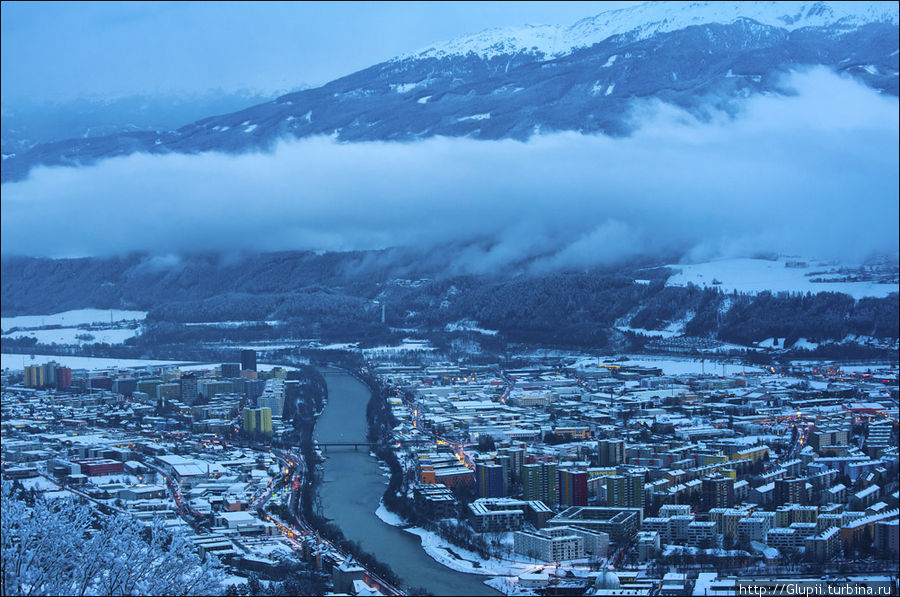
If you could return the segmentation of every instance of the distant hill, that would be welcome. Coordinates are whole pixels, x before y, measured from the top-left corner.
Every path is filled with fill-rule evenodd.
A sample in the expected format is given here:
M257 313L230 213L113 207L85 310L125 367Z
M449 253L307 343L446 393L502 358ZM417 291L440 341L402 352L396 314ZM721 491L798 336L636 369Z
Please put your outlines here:
M537 346L634 349L647 347L668 350L728 350L727 343L748 347L775 337L781 346L820 347L832 356L865 345L898 350L898 295L863 279L887 282L896 289L897 266L885 264L851 271L838 282L817 284L821 292L772 293L757 286L753 292L723 291L714 285L704 288L685 281L680 269L644 264L539 275L443 276L436 267L422 266L409 255L389 252L326 253L288 252L239 257L192 255L163 259L144 255L64 260L7 257L2 260L2 315L43 315L81 308L149 310L140 334L126 343L149 347L179 343L315 338L327 341L382 343L417 335L448 341L464 338L478 345L498 349L508 342ZM3 338L4 348L28 349L28 341ZM854 288L858 298L829 289L839 290ZM247 322L217 327L214 322Z

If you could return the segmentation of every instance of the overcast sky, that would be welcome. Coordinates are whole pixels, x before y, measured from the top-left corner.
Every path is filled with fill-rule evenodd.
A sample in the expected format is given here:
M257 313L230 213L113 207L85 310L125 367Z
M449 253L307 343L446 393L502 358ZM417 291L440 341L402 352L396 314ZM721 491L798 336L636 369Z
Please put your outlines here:
M246 89L268 92L321 84L406 52L488 28L524 24L571 24L578 19L639 2L303 2L2 2L2 96L5 101L68 99L72 97Z

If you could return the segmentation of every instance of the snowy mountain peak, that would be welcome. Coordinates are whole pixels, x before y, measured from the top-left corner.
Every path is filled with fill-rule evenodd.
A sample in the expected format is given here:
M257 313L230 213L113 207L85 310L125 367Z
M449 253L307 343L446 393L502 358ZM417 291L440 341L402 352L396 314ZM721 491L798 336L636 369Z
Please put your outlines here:
M631 7L604 12L578 21L569 27L554 25L534 25L489 29L473 35L439 43L406 55L400 56L398 60L413 58L440 58L473 54L488 59L496 56L525 53L551 57L562 56L580 48L588 47L617 35L628 35L635 39L646 39L656 34L680 30L690 26L715 23L730 24L742 19L749 19L764 25L790 30L812 27L840 27L852 29L868 23L885 23L898 24L898 2L815 1L695 2L666 1L645 3Z

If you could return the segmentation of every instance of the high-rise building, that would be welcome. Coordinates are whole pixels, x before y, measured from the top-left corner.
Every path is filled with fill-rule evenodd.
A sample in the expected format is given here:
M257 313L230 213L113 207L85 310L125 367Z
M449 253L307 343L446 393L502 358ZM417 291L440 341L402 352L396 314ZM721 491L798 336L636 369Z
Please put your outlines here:
M259 379L244 379L244 393L253 405L257 405L257 400L262 394L266 385L266 381Z
M242 412L243 418L243 428L244 432L250 435L272 435L272 410L266 407L255 408L245 407Z
M44 385L43 376L43 368L39 365L26 365L24 371L24 383L26 387L40 387Z
M188 405L193 405L198 399L199 393L198 381L194 373L188 373L182 375L179 381L180 387L180 397L181 401Z
M624 440L618 439L602 439L597 441L599 465L603 467L616 466L625 462L625 444Z
M773 506L779 506L789 503L801 505L807 505L809 502L806 487L807 482L805 478L785 478L774 480L773 497Z
M607 495L607 502L610 506L617 507L626 507L643 508L643 489L644 481L643 474L637 473L628 473L625 475L618 475L606 477Z
M131 396L136 391L138 391L137 384L137 379L130 377L118 377L113 382L113 391L124 396Z
M509 457L508 482L508 486L514 483L522 483L522 467L524 464L525 449L520 447L510 447L508 448L502 448L498 450L498 454Z
M539 500L548 505L555 505L558 501L557 481L558 482L556 465L551 463L541 463L537 464L525 464L522 468L522 476L523 498L528 501Z
M707 510L711 508L727 508L734 505L734 490L735 480L731 478L715 475L703 479L701 485L701 492L704 504Z
M588 502L588 490L587 485L588 473L585 471L579 471L568 469L558 470L559 504L569 506L587 506Z
M172 400L177 399L181 396L181 388L179 384L175 383L164 383L156 386L156 396L158 400L162 400L164 403L168 403Z
M241 363L222 363L220 367L221 377L226 378L235 378L240 377L241 369Z
M251 349L241 350L240 356L241 362L241 369L244 370L257 371L256 351Z
M26 366L24 371L25 375L24 382L27 387L44 387L55 386L57 382L56 378L57 362L50 362L42 365L32 365Z
M56 385L56 370L59 365L55 362L49 362L42 365L43 373L43 383L42 385L47 387Z
M201 395L208 400L219 394L225 394L234 392L234 385L231 380L225 380L206 379L198 381L198 394Z
M875 458L883 451L891 447L892 443L892 428L893 424L891 420L886 420L882 421L873 421L869 423L867 433L866 445L866 450L870 457Z
M281 417L283 413L283 409L285 400L285 380L277 378L271 378L266 381L265 389L257 400L257 404L261 407L266 407L270 408L274 417Z
M476 492L479 497L484 498L496 498L505 496L504 468L502 465L488 462L477 462L475 472Z
M895 520L881 520L876 522L874 526L874 541L875 553L881 558L885 560L892 560L896 562L900 551L900 521Z
M258 419L254 409L248 406L242 410L242 427L244 432L248 434L253 435L258 432Z
M809 435L809 445L817 452L821 452L826 448L830 446L847 446L849 435L849 431L838 426L822 429L815 429Z
M58 390L64 390L72 385L72 372L71 368L65 367L58 367L56 370L56 385Z

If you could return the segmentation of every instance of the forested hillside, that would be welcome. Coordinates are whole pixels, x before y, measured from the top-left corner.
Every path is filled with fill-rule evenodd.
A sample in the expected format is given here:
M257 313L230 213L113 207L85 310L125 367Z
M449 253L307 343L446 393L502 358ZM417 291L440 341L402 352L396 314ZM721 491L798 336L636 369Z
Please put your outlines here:
M363 346L400 341L404 336L423 335L439 342L462 335L498 351L507 342L535 345L595 348L632 348L676 326L678 336L702 338L748 346L769 338L785 338L784 347L802 338L815 343L846 340L890 344L898 339L898 295L858 299L835 292L738 294L711 288L665 286L671 270L646 264L539 275L442 276L434 267L401 260L389 252L315 254L298 252L226 258L207 254L162 259L140 255L101 259L54 260L4 257L2 275L3 315L52 313L84 307L140 309L150 311L141 334L128 342L141 347L206 342L298 339L361 342ZM34 341L4 339L4 348L25 349ZM214 322L244 322L237 325L215 326Z

